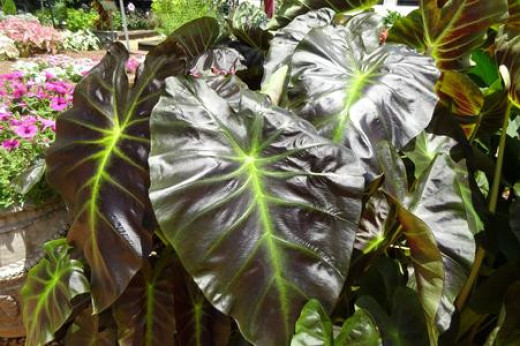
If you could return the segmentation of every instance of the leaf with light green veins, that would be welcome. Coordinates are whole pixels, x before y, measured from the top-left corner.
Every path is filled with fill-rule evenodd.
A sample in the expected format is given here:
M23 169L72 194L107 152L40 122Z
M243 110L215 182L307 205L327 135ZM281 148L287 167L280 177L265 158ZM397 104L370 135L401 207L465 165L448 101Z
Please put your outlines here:
M383 344L376 324L371 315L364 309L357 307L355 313L346 320L341 329L340 333L335 339L334 344L338 346L348 345L357 346L378 346Z
M212 45L218 34L218 24L215 19L202 18L181 27L162 43L149 52L145 61L138 71L134 85L130 87L125 70L128 53L121 43L110 46L105 57L75 89L73 107L58 118L56 140L47 152L47 177L50 185L59 191L67 204L72 221L68 236L69 242L81 250L91 270L93 310L97 313L107 308L119 297L142 264L143 259L150 252L155 221L148 196L149 176L147 159L150 145L149 134L149 119L152 109L162 92L165 78L172 75L187 73L187 63Z
M396 149L400 149L421 132L430 122L438 99L433 90L438 78L438 71L434 66L431 58L418 54L406 47L399 45L386 45L376 48L366 45L362 38L366 33L366 28L354 26L353 28L328 26L322 28L314 29L301 41L292 57L288 98L289 106L298 115L312 122L322 135L332 139L336 143L342 143L356 152L366 165L367 175L370 180L374 179L380 172L375 154L377 143L382 140L389 141Z
M174 247L183 264L213 305L236 319L244 336L256 344L281 345L288 343L301 308L311 298L317 298L329 311L338 297L347 273L360 212L364 183L360 162L351 151L318 135L312 125L283 109L273 106L260 94L245 90L241 94L240 110L235 111L202 81L182 78L170 78L167 82L166 94L154 109L152 119L151 183L150 196L161 228Z
M508 16L507 0L480 1L460 0L445 1L441 7L437 0L421 0L420 9L412 12L407 16L398 20L390 30L388 41L399 43L409 44L420 51L431 55L436 61L439 69L451 69L458 68L464 65L464 59L476 48L480 47L488 30L492 25L502 23Z
M295 18L310 11L325 8L329 8L337 12L357 12L368 9L377 4L380 0L299 0L288 0L283 2L282 6L276 11L275 15L270 22L267 29L275 30L283 27L287 25Z
M71 300L80 295L89 292L89 285L84 273L83 263L70 257L69 252L71 248L67 243L67 239L61 239L50 241L44 244L45 257L35 266L30 270L26 281L21 291L23 302L23 318L26 335L26 344L30 346L46 344L54 339L54 334L69 318L73 310Z
M134 277L127 288L115 303L113 307L113 313L118 328L118 345L131 345L150 346L155 345L166 346L175 344L174 294L173 290L176 283L173 279L173 256L172 251L164 251L160 259L154 258L156 264L146 263Z

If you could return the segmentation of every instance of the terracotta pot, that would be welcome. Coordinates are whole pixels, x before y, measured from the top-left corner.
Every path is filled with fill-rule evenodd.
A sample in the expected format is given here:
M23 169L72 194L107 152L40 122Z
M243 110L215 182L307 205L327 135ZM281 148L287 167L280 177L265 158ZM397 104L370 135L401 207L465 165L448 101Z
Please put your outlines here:
M41 207L28 207L21 210L0 212L0 337L7 338L22 337L24 333L21 310L20 290L25 280L28 270L38 262L43 256L42 246L46 241L58 238L66 233L68 226L67 212L62 201L53 201Z

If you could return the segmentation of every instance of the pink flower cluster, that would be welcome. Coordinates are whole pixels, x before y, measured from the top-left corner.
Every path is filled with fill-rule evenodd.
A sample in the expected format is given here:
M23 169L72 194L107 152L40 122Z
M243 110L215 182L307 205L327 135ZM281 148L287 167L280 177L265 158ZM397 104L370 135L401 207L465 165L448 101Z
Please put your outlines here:
M11 73L0 75L0 101L4 104L0 108L0 134L1 146L4 150L11 151L21 146L25 143L39 147L46 147L54 138L56 115L69 107L72 103L74 85L58 79L50 73L46 74L46 82L38 83L31 79L27 79L19 70Z
M59 31L55 30L54 28L41 25L37 20L30 20L13 17L4 20L0 22L0 31L13 40L14 40L22 56L29 56L34 53L51 52L55 52L59 43L62 41L62 36Z

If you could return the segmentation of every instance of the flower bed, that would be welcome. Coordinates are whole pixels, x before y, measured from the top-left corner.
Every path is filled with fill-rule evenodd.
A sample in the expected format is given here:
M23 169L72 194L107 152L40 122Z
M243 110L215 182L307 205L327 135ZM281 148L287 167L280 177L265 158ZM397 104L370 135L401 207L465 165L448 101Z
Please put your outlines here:
M28 201L38 203L51 197L52 193L41 179L44 171L44 166L41 160L45 151L54 140L55 132L55 118L72 104L74 87L89 70L96 65L97 61L89 59L77 59L66 56L50 56L45 58L31 59L17 62L13 66L14 72L0 75L0 151L0 166L2 170L0 177L0 210L23 205ZM142 58L131 58L128 63L127 68L130 73L134 73L141 62Z
M56 116L70 106L73 98L74 83L78 82L97 62L87 59L74 59L66 57L50 57L46 59L37 59L20 62L13 66L15 71L11 73L0 75L0 100L2 104L0 108L0 165L2 169L0 180L0 210L17 205L22 205L29 199L36 202L48 198L51 193L44 184L39 183L43 170L39 174L33 174L34 178L27 182L19 172L24 172L33 165L38 165L38 160L54 138ZM31 194L25 194L29 189Z

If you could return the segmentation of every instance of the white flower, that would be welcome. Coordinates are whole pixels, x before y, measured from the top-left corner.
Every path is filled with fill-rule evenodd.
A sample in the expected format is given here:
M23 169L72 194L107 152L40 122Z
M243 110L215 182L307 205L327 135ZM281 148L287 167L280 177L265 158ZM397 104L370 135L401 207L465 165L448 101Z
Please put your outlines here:
M128 11L130 12L134 12L135 10L135 6L131 1L127 6Z

